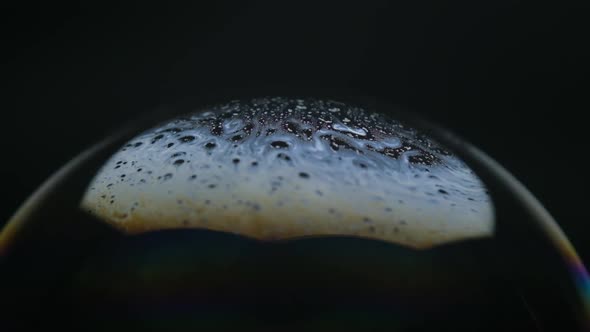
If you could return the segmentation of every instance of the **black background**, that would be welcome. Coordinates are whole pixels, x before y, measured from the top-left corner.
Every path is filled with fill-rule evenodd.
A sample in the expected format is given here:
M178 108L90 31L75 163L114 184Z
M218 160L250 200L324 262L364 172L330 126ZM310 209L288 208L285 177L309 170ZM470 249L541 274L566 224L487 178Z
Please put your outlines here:
M121 124L164 103L186 96L237 95L269 95L291 91L333 91L374 97L400 105L437 121L483 149L517 176L553 214L588 263L590 259L590 233L586 186L588 181L586 112L589 108L587 85L590 54L586 49L589 14L581 4L505 1L448 3L444 1L384 1L303 3L299 2L263 1L251 2L203 4L175 7L161 4L109 5L102 3L43 5L26 4L3 8L2 44L8 59L3 62L4 98L0 136L2 178L0 220L5 221L31 192L65 162Z

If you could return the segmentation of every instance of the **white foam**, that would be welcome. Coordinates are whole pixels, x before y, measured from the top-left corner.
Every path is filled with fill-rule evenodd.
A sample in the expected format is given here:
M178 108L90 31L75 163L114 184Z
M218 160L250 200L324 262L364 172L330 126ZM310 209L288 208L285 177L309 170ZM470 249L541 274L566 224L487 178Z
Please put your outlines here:
M230 232L261 239L280 239L303 236L326 235L348 235L375 238L417 248L424 248L452 241L492 235L494 226L492 205L481 182L465 164L433 142L420 136L393 120L361 109L329 101L272 98L230 103L168 122L141 134L114 155L104 166L93 181L83 200L83 206L113 226L130 233L172 228L202 228Z

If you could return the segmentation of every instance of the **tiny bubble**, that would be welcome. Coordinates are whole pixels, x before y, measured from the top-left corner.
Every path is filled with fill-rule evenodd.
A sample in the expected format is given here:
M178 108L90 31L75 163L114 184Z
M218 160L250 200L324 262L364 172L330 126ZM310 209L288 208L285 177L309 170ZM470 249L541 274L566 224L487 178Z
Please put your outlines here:
M289 146L290 145L286 142L282 141L273 141L271 144L272 147L275 148L279 149L288 148Z
M188 135L190 136L184 136L179 139L180 142L185 143L190 142L195 140L195 138L196 137Z

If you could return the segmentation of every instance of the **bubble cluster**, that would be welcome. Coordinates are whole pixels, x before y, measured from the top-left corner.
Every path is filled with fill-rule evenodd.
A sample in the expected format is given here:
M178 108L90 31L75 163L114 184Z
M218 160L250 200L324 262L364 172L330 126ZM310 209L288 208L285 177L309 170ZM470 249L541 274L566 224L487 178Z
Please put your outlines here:
M312 99L290 99L277 97L233 101L174 119L140 134L114 154L93 180L83 200L83 207L117 228L130 233L173 228L202 228L235 233L264 240L321 235L343 235L375 238L417 248L425 248L450 241L490 235L493 231L493 213L491 203L483 184L462 161L431 139L414 129L385 115L335 101Z

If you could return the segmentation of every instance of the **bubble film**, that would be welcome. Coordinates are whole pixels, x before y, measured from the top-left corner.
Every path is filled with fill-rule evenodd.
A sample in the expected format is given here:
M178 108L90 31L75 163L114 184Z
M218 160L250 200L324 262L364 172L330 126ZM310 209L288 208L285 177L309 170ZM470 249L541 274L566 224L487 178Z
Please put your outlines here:
M312 99L260 98L229 102L168 121L139 135L119 150L104 166L92 182L82 202L84 208L118 229L131 234L163 229L192 228L229 232L263 240L274 240L311 236L344 235L378 239L414 248L425 248L457 240L490 236L494 229L493 209L486 190L481 182L463 162L428 137L385 115L338 102Z

